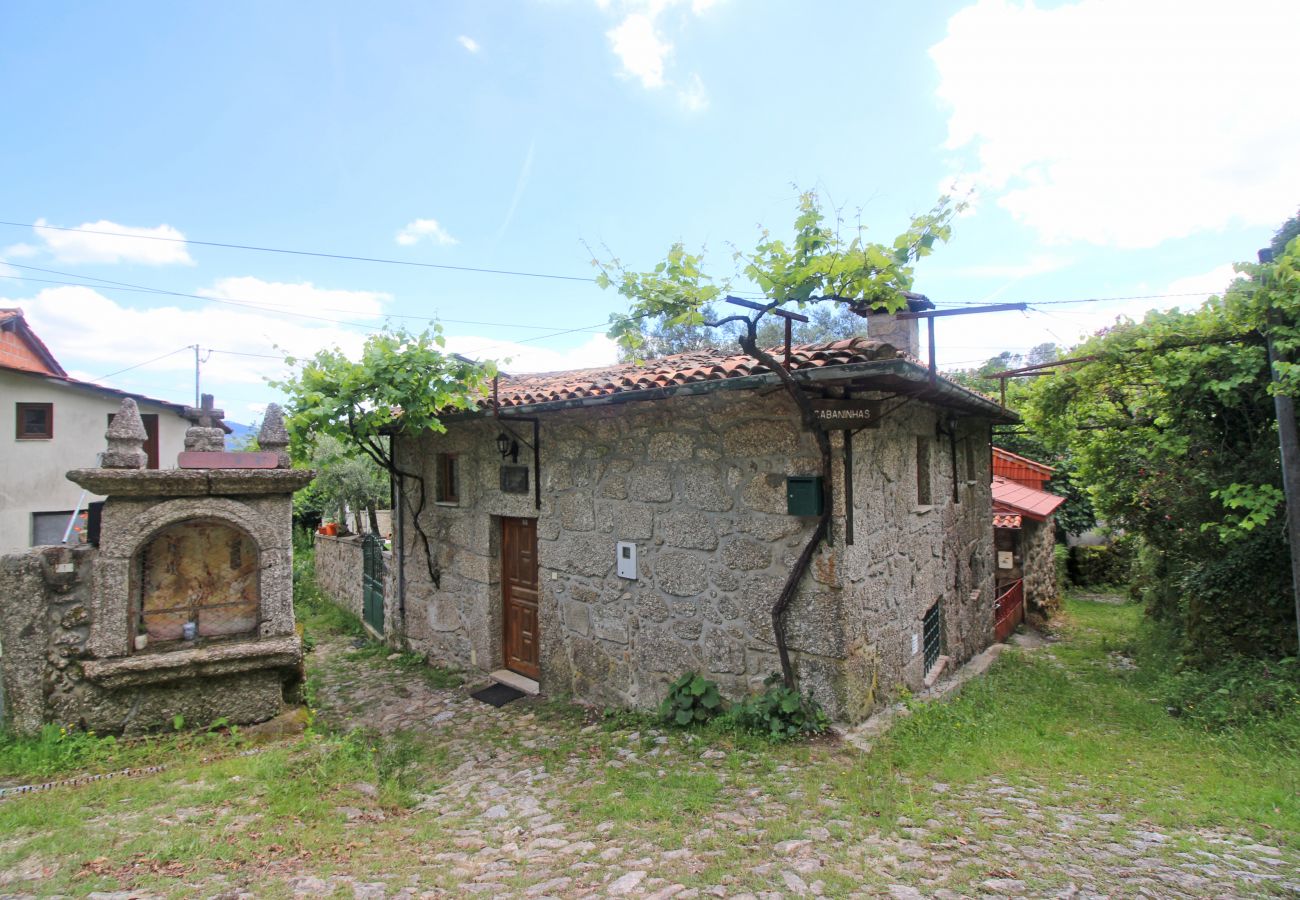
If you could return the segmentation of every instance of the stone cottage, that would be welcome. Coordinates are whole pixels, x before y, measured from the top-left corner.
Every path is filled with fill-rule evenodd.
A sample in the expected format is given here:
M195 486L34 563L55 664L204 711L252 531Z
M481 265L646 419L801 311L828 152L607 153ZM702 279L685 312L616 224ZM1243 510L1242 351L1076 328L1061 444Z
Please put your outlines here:
M998 638L1006 637L1029 611L1043 617L1059 608L1060 600L1055 569L1054 547L1056 542L1055 512L1066 499L1045 489L1054 471L1052 467L994 446L992 450L992 512L997 556Z
M703 672L733 698L754 691L779 665L770 611L819 514L821 458L777 376L748 356L709 350L609 368L503 377L478 411L447 418L446 433L394 438L398 466L422 474L429 498L421 520L433 550L430 561L411 522L413 495L401 499L382 619L386 640L427 654L430 660L599 704L650 707L662 697L668 682L687 670ZM1014 419L995 402L937 376L890 343L858 338L793 348L786 364L830 428L833 456L831 533L785 615L788 647L799 680L834 716L854 722L903 685L917 689L949 660L962 661L992 642L994 586L989 458L991 424Z

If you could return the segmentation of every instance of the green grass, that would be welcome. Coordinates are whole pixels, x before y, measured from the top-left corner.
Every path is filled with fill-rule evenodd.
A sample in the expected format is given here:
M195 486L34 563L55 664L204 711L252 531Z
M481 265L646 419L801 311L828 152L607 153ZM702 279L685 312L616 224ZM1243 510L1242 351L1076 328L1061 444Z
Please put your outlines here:
M1066 640L1035 652L1010 651L948 703L917 704L867 755L830 740L777 745L717 723L690 732L664 728L652 716L618 711L603 717L559 701L522 703L506 709L543 725L545 740L527 739L507 725L475 733L474 753L491 747L495 765L549 772L537 787L557 821L595 841L613 840L627 848L626 859L689 846L691 855L665 876L699 889L726 881L733 891L785 889L752 867L772 858L775 842L804 837L812 824L829 828L828 863L818 874L831 897L909 879L902 871L850 852L861 840L934 817L942 822L923 841L928 852L943 853L943 842L1005 840L974 808L999 804L984 793L991 779L1043 788L1041 807L1122 814L1116 837L1139 822L1178 830L1213 826L1252 834L1274 846L1300 848L1300 754L1276 726L1208 733L1194 722L1168 715L1156 691L1167 672L1115 667L1115 653L1132 647L1141 625L1141 607L1069 600L1058 626ZM466 756L439 735L313 732L267 745L257 756L234 755L237 743L222 735L168 735L135 744L54 732L28 743L0 741L0 771L32 773L168 762L167 773L107 781L0 803L0 872L23 862L46 861L55 868L38 891L73 894L128 887L181 897L212 874L275 893L285 873L381 875L393 886L418 872L422 887L456 888L450 868L433 861L483 825L476 800L427 813L411 811L415 797L449 783ZM424 675L424 659L375 645L329 656L331 665L355 664ZM949 888L974 894L998 859L990 842L991 862L956 862ZM1195 849L1178 836L1168 850ZM1020 823L1022 814L1007 804L1005 817ZM936 781L951 785L942 796L931 789ZM321 675L317 667L309 680L309 696ZM351 823L344 810L361 811Z
M125 739L97 735L53 724L44 726L38 736L20 737L8 732L0 732L0 779L20 783L31 783L72 773L96 773L157 765L201 755L217 755L237 750L245 745L237 729L200 731Z
M1111 652L1133 645L1142 607L1067 600L1062 627L1067 639L1047 652L1006 654L985 677L971 682L953 702L919 706L889 733L865 767L844 773L849 784L861 790L863 779L887 786L890 773L904 775L918 785L935 781L962 784L993 776L1034 779L1088 805L1105 805L1160 824L1245 827L1281 835L1293 846L1300 846L1300 747L1278 744L1276 727L1245 728L1214 735L1168 714L1154 690L1161 673L1114 668ZM878 811L929 805L928 792L881 788L872 804Z

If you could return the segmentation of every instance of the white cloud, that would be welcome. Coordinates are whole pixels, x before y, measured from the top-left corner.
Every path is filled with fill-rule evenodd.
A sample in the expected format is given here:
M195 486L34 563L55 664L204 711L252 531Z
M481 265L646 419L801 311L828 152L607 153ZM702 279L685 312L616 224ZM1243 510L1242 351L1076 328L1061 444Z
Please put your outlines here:
M618 358L617 344L604 334L596 334L575 348L560 351L534 345L509 342L474 336L447 336L447 349L471 358L498 361L504 370L513 374L566 370L614 365Z
M1169 283L1162 292L1172 304L1186 309L1204 302L1210 295L1221 295L1232 282L1238 277L1232 264L1226 263L1201 274L1177 279Z
M622 0L618 5L621 17L617 25L606 32L611 49L621 63L621 75L637 79L645 89L659 89L674 83L666 72L675 47L663 34L663 28L677 26L705 13L720 0L691 0L688 6L686 0ZM708 107L708 97L702 79L694 72L684 85L678 87L677 96L683 107L691 112L699 112ZM597 0L597 7L607 12L614 4L608 0ZM671 17L667 15L674 7L682 10L680 15Z
M383 315L383 306L392 299L391 295L379 292L320 288L309 282L297 283L267 282L254 276L220 278L211 289L201 289L196 292L204 296L275 308L289 312L303 313L326 318L338 318L349 316L359 318L373 318Z
M965 266L957 270L956 274L962 277L971 278L1012 279L1017 281L1038 275L1058 271L1071 265L1070 261L1060 257L1048 255L1035 255L1022 262Z
M1300 5L1288 0L1245 0L1227 5L1204 0L1173 5L1162 0L1085 0L1048 9L1004 0L982 0L951 17L946 38L930 50L940 76L939 97L950 109L947 147L964 158L960 165L1011 214L1053 242L1077 241L1134 248L1231 225L1272 226L1293 213L1300 191L1300 167L1294 166L1294 147L1300 144L1300 117L1287 114L1277 93L1300 80L1300 55L1293 44L1300 31Z
M20 242L9 246L0 251L0 256L17 259L34 257L40 253L40 248L32 244L24 243Z
M688 86L678 91L678 96L684 108L691 112L701 112L708 108L709 102L709 97L699 74L692 74Z
M479 52L481 48L480 44L471 37L464 35L459 35L456 40L461 46L471 54Z
M672 50L672 45L661 39L656 32L654 20L650 15L639 13L627 15L619 25L607 32L611 48L620 59L624 73L636 78L648 89L655 89L664 86L664 68L665 60Z
M229 410L274 399L275 391L265 384L265 378L282 378L288 373L282 355L309 356L321 348L335 346L352 356L359 354L367 331L338 323L303 318L289 314L299 310L326 319L376 319L389 296L377 292L330 290L303 284L265 282L255 278L227 278L202 294L275 305L276 311L216 304L127 306L86 286L49 287L23 299L0 299L0 306L21 306L31 326L75 377L91 380L169 353L165 358L106 380L106 384L177 402L192 402L194 359L192 351L172 352L198 342L206 358L201 367L204 388Z
M146 265L194 264L194 260L189 256L182 232L172 226L164 224L153 228L125 226L106 220L82 224L71 230L54 230L42 227L48 224L42 217L33 226L35 233L44 244L44 249L51 253L57 261L68 263L134 263Z
M398 244L405 246L414 245L424 238L428 238L439 245L446 246L458 244L458 240L448 233L436 219L415 219L398 232L395 239Z

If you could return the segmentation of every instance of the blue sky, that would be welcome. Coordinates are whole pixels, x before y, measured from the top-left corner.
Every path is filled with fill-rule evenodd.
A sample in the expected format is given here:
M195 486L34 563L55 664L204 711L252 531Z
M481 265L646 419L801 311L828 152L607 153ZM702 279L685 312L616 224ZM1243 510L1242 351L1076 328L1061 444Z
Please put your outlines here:
M0 220L0 261L0 304L20 307L71 372L93 379L198 342L207 354L203 377L233 419L248 420L274 395L262 378L280 373L275 346L300 354L331 343L352 349L387 316L440 317L456 350L512 358L510 370L595 366L613 356L598 327L621 299L582 281L464 273L95 235L109 231L581 277L591 276L585 243L610 249L631 266L650 267L674 239L709 248L720 273L731 271L728 243L751 244L760 222L781 233L792 219L797 189L810 188L862 218L886 241L951 184L977 192L951 243L920 265L916 287L938 301L1036 301L1212 292L1300 205L1300 120L1279 110L1276 99L1300 76L1298 5L1259 0L1237 3L1074 2L782 3L759 0L539 0L509 3L287 3L57 5L12 2L0 8L0 82L7 87ZM1050 340L1068 343L1119 315L1199 300L1189 296L1086 304L1044 304L1036 311L954 320L939 327L940 363L953 366ZM171 400L192 398L192 354L179 353L108 379L108 383ZM36 282L32 277L89 284L98 279L210 298ZM84 232L32 228L38 222Z

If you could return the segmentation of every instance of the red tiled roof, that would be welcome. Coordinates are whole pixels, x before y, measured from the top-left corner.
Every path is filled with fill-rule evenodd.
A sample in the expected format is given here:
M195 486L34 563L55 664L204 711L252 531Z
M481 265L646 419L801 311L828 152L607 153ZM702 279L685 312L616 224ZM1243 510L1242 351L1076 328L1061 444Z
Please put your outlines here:
M44 343L32 330L26 321L21 308L2 308L0 312L0 367L64 376L66 372Z
M1020 529L1022 526L1022 516L1017 514L1003 513L995 512L993 516L993 524L995 528L1012 529Z
M502 409L548 402L659 389L697 382L721 380L765 373L769 369L748 355L709 348L646 361L640 365L631 362L603 368L501 376L498 389L498 401ZM793 346L791 368L796 371L898 358L898 351L887 343L857 337L832 342ZM784 352L784 348L768 350L779 360L783 358ZM483 405L490 408L490 398Z
M1065 498L1015 482L1001 476L994 476L992 483L992 495L995 511L1000 507L1006 510L1013 510L1035 521L1043 521L1065 502Z

